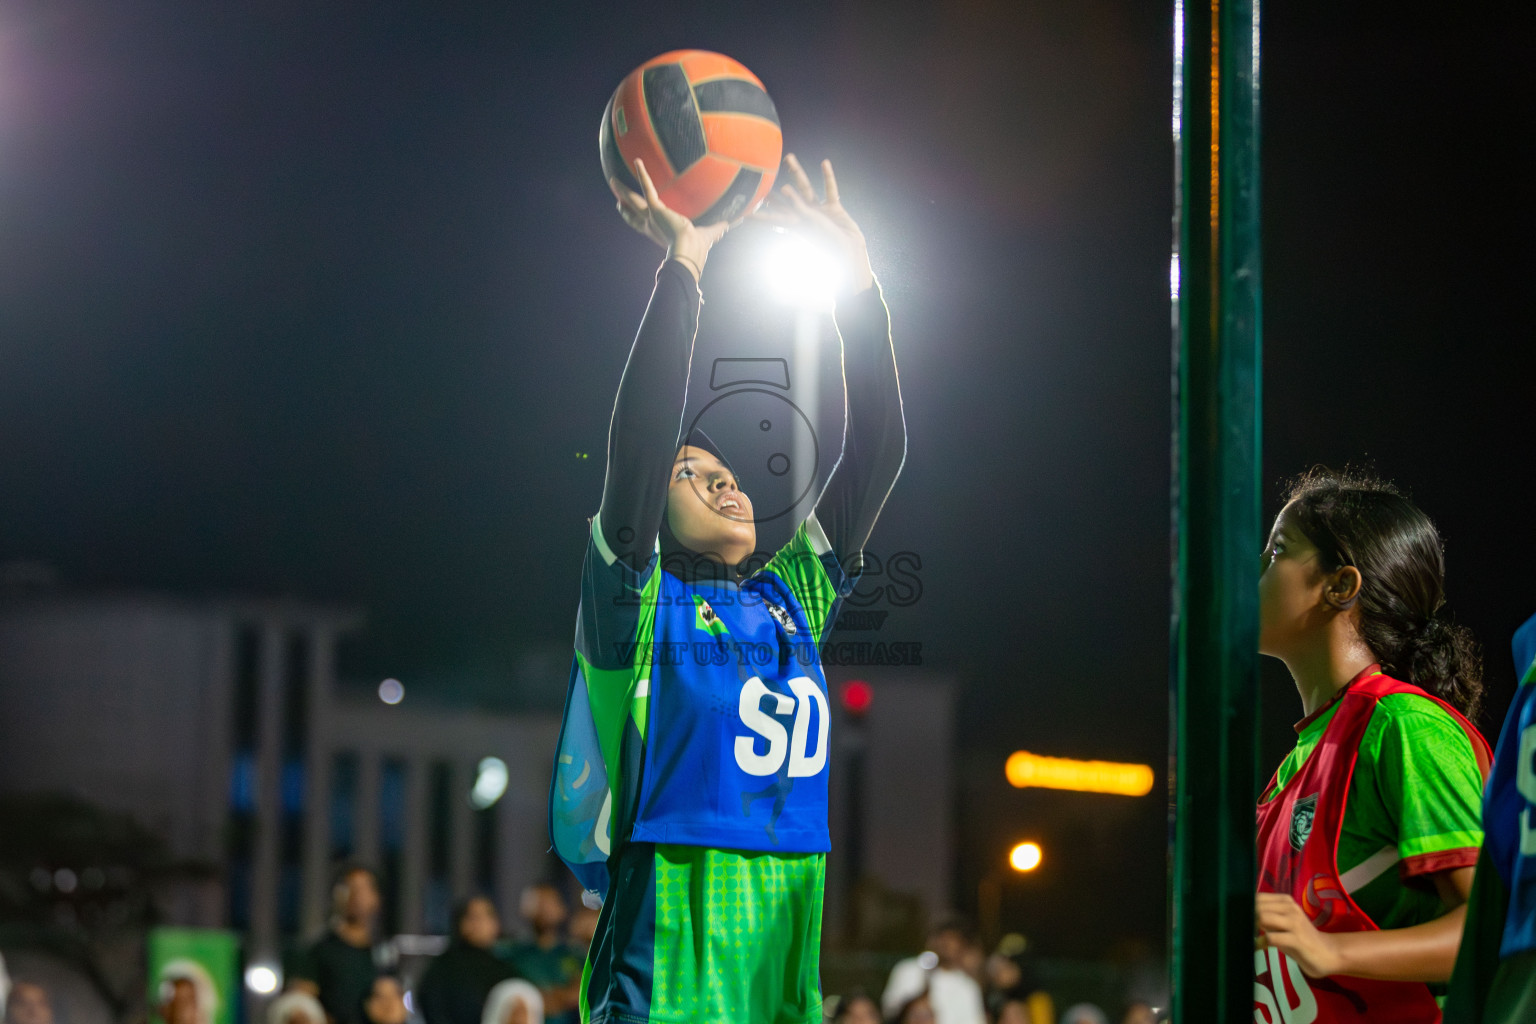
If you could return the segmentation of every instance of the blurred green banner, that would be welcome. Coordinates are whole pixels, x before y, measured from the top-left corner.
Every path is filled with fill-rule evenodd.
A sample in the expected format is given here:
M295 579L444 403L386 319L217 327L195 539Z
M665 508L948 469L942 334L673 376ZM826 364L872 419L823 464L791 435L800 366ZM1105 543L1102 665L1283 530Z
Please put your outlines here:
M189 981L197 998L197 1024L235 1024L235 1003L239 996L239 940L235 932L219 929L157 928L150 931L147 942L148 977L148 999L152 1020L158 1019L157 1009L168 999L177 981Z

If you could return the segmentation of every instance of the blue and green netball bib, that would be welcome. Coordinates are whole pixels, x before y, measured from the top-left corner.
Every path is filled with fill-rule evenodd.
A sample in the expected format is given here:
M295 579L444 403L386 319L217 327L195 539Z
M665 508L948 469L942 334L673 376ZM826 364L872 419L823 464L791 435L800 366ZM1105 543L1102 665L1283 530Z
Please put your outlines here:
M616 838L723 849L799 853L828 851L827 788L830 708L818 651L839 600L851 588L813 515L763 568L740 582L710 578L687 583L651 562L639 573L614 557L595 518L584 566L576 645L551 794L551 830L556 850L590 892L607 892L607 860Z

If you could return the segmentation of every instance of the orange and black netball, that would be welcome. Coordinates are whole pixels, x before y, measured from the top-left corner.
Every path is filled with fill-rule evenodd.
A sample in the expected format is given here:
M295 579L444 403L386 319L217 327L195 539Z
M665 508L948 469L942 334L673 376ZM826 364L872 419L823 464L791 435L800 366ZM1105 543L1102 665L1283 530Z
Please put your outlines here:
M773 184L782 154L782 136L776 109L759 79L745 66L725 55L701 50L676 50L653 58L631 72L616 89L605 110L600 131L600 152L605 178L615 178L635 192L642 191L633 171L636 158L643 160L663 203L701 225L723 220L734 221L752 212L766 197Z

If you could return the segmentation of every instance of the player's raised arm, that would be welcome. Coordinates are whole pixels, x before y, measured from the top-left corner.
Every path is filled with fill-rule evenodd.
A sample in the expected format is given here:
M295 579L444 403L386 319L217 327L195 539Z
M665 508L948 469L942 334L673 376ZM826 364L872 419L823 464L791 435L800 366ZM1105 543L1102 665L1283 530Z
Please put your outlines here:
M656 286L627 361L616 397L608 440L606 473L599 517L603 540L614 555L638 570L649 560L661 523L682 414L700 301L698 281L712 245L729 229L725 222L700 227L663 205L642 162L636 160L636 173L645 195L633 193L614 180L610 182L621 215L628 225L666 249L667 257L657 274Z
M792 153L785 158L789 183L780 189L785 199L764 219L816 237L842 254L848 285L837 300L836 321L842 345L845 404L845 428L840 456L813 511L840 564L852 568L905 461L906 435L898 375L890 335L889 316L871 268L863 234L843 206L830 160L822 163L825 199L818 199L808 177Z

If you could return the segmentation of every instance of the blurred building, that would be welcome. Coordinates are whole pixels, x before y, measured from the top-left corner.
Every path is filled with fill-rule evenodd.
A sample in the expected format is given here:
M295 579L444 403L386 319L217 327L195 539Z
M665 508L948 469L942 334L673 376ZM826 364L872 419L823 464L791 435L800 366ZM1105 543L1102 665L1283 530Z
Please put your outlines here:
M65 792L133 817L166 839L175 858L209 867L207 882L178 882L170 896L169 917L177 924L232 927L247 934L247 961L277 960L283 938L316 933L325 923L332 863L353 856L379 868L389 931L444 930L452 897L476 889L506 896L548 871L545 802L559 719L551 714L514 715L384 703L374 689L336 685L337 639L362 623L355 609L290 601L197 601L146 593L77 594L41 587L0 597L0 793Z
M827 669L834 711L829 809L833 848L828 859L824 930L832 942L877 947L889 933L918 932L912 941L922 941L922 916L944 913L956 905L954 889L955 852L954 684L946 675L915 668L878 666L842 666ZM904 904L916 921L881 923L879 914L889 915ZM864 685L862 692L845 689L851 683Z
M548 855L546 800L568 655L532 656L506 680L453 686L481 707L432 706L417 687L400 704L385 704L379 682L336 679L337 641L362 625L358 609L294 601L194 600L144 592L81 593L41 586L0 591L0 794L62 792L126 814L164 837L176 859L206 867L205 880L176 882L166 908L170 924L235 928L246 935L246 962L278 964L283 944L324 927L331 868L340 858L357 858L379 869L387 933L443 934L453 899L475 890L509 900L529 881L560 872ZM834 847L828 869L825 930L831 942L870 943L893 905L910 919L955 905L953 688L949 678L915 668L830 668L834 715L830 811ZM512 694L507 705L540 709L518 713L484 709L492 692ZM864 685L865 703L855 709L838 696L853 679Z

